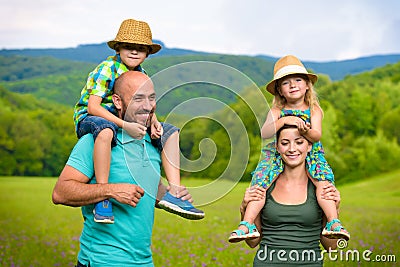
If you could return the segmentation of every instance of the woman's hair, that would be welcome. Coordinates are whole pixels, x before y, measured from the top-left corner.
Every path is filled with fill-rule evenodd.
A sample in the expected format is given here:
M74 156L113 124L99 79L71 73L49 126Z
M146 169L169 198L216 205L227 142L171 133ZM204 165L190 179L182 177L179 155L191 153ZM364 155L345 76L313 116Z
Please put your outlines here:
M283 130L288 129L297 129L297 126L296 125L288 124L284 124L281 128L277 130L276 135L276 143L279 139L280 135Z
M306 92L304 99L305 103L309 106L310 110L312 111L316 104L317 105L319 106L319 103L317 95L314 89L313 83L311 81L308 77L307 75L301 74L295 74L297 75L305 80L309 88ZM282 110L287 102L285 98L281 95L279 88L281 84L282 81L285 77L278 79L276 83L275 84L276 88L275 89L276 93L275 93L272 105Z

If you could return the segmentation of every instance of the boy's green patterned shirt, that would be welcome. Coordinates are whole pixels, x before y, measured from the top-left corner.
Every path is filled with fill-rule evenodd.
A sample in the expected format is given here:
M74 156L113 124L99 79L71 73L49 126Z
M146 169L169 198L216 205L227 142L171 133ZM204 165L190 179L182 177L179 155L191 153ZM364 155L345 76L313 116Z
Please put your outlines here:
M76 104L74 110L74 120L76 133L78 130L78 126L79 122L85 118L88 114L88 100L90 95L94 95L98 96L102 98L101 106L108 110L110 112L116 115L116 110L114 105L112 101L113 89L114 84L116 79L123 73L128 71L127 66L122 62L119 54L109 57L97 66L88 76L86 84L81 92L81 96L79 100ZM140 65L134 69L145 73L145 72Z

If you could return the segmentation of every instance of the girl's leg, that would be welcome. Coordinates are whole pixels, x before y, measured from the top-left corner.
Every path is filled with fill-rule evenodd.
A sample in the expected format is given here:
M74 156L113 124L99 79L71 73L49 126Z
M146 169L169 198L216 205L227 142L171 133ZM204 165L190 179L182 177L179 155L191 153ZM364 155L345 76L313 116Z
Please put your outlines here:
M326 181L317 181L313 179L312 180L313 182L316 187L316 191L317 199L319 205L323 211L327 219L328 223L333 222L329 230L330 231L335 228L338 227L342 226L339 220L338 219L338 214L335 201L333 200L328 200L324 199L321 197L323 190L324 186L330 182ZM342 237L349 236L348 232L342 227L339 232L343 233L345 236Z
M256 217L258 216L265 204L265 198L260 200L250 201L247 205L245 213L242 220L239 225L237 229L232 232L228 240L229 242L234 243L242 241L248 239L256 238L260 236L259 232L254 224Z
M246 208L245 214L243 218L243 221L245 221L251 224L254 224L256 218L261 211L265 204L265 197L264 199L252 201L249 202ZM246 233L250 232L246 229L248 228L243 225L241 225L237 228L240 230L242 230Z
M335 201L331 200L327 200L322 198L321 195L323 191L323 186L330 182L326 181L317 181L313 179L314 185L316 186L316 190L317 200L319 205L322 209L328 221L332 221L334 219L338 219L338 216Z

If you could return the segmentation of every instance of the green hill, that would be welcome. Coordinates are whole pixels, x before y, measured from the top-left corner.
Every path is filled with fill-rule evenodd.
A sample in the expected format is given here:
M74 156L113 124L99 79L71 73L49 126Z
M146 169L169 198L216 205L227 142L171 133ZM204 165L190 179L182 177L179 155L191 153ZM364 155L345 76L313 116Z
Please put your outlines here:
M74 133L72 118L72 106L78 97L87 74L95 65L80 62L59 60L52 58L2 57L0 67L2 80L0 88L0 102L2 106L0 113L0 122L3 126L0 130L0 175L57 175L76 140ZM327 158L334 170L338 183L343 183L399 168L398 159L400 155L400 106L400 62L332 82L327 76L321 75L316 86L325 115L323 122L323 142ZM207 105L203 105L201 113L208 115L192 120L194 113L179 114L183 117L175 120L185 122L181 134L181 146L183 154L189 159L194 160L200 157L206 158L200 148L203 138L214 140L218 153L210 166L196 173L184 172L183 175L195 177L218 177L227 167L231 158L231 145L250 143L250 157L241 155L247 166L242 178L248 180L259 158L260 148L259 128L265 118L267 108L261 104L265 96L270 103L271 97L264 89L250 88L240 88L239 95L216 84L208 84L194 83L177 87L164 97L158 108L159 115L170 115L168 119L179 117L174 113L169 114L171 109L187 100L204 97L222 102L226 107L215 112ZM246 57L209 55L207 60L239 69L240 75L245 74L259 86L263 87L263 75L271 75L272 64ZM188 61L195 62L204 58L196 56L169 57L154 58L146 62L145 66L150 75ZM189 71L178 72L166 78L179 81L186 77L200 77L211 81L219 73ZM213 151L213 147L207 144L205 152ZM17 68L12 62L29 67ZM227 129L231 130L234 134L229 135ZM241 135L243 126L246 132ZM237 86L233 78L232 85ZM234 76L227 76L228 81Z
M333 80L340 80L348 75L352 75L371 70L388 64L392 64L400 61L400 54L391 54L389 55L376 55L348 60L322 62L306 61L304 62L307 67L312 69L317 73L323 73L329 76ZM0 56L9 56L16 55L32 57L40 57L49 56L60 59L94 63L97 64L114 52L105 43L91 44L81 45L71 48L47 49L4 49L0 50ZM207 60L206 57L213 54L205 52L183 49L172 48L168 47L162 42L158 40L153 41L162 45L163 49L156 54L150 56L150 59L164 57L187 56L204 56L203 60ZM275 62L278 58L265 55L258 55L250 58L257 60L261 59L270 63ZM265 83L267 79L263 81Z
M96 65L87 63L57 59L50 57L32 57L18 56L4 57L0 56L0 85L2 85L11 91L25 94L28 93L33 95L39 99L46 99L70 106L73 106L79 98L80 92L86 81L88 73L94 69ZM238 70L246 75L258 85L263 85L267 79L271 76L272 64L263 60L249 57L245 57L218 55L209 55L205 56L184 56L152 58L144 62L144 66L150 76L169 67L185 62L206 61L224 64ZM209 97L217 99L222 99L226 102L231 103L236 100L236 96L225 90L221 90L218 86L208 84L204 86L197 84L187 84L172 91L169 95L164 97L163 104L158 111L161 115L167 113L169 107L176 105L194 97ZM178 81L183 73L174 73L169 79ZM198 73L185 72L185 77L198 76ZM209 76L201 76L205 80L211 79ZM28 66L22 68L19 66Z

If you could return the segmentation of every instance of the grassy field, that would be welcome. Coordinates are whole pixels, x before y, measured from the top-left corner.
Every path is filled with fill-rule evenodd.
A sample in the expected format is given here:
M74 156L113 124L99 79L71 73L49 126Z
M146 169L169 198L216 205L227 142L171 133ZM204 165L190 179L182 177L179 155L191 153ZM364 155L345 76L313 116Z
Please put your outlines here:
M48 178L0 177L0 266L74 266L79 248L79 237L82 225L82 219L79 209L52 205L51 200L51 192L56 180ZM226 241L230 231L235 228L239 220L238 208L247 184L239 183L231 192L220 199L201 208L206 212L206 219L199 221L188 221L157 209L153 240L154 261L156 266L184 266L252 266L252 260L256 251L247 247L244 243L231 244ZM339 187L342 196L341 219L353 236L346 249L360 251L360 262L340 260L336 261L325 260L325 266L396 266L395 262L380 263L371 261L377 256L383 257L393 255L400 261L400 226L400 171L379 176L360 182ZM370 263L362 259L362 252L368 249L372 251ZM199 181L185 181L192 186L198 185Z

